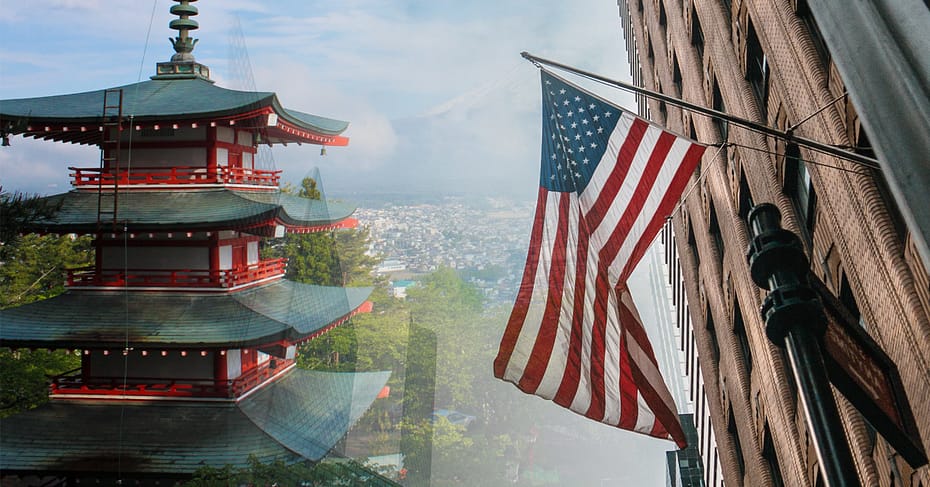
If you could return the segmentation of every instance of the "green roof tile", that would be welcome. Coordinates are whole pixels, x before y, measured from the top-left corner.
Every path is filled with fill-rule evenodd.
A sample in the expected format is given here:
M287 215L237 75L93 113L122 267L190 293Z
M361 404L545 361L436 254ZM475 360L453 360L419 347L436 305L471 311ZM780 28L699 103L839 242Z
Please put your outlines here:
M237 91L219 87L209 81L195 78L189 79L151 80L113 88L123 90L123 113L139 122L171 118L179 120L218 117L242 113L269 106L274 108L276 112L308 130L328 135L338 135L347 128L348 122L312 115L286 109L281 106L274 93ZM101 118L105 89L87 92L31 98L0 100L0 120L18 121L23 120L33 123L49 122L76 123L97 123Z
M262 462L321 459L370 406L389 378L390 372L354 373L331 373L294 369L280 379L237 403L53 401L35 409L3 419L3 434L0 438L0 469L5 473L23 472L64 473L100 473L121 471L125 474L188 474L205 465L220 467L227 465L247 466L250 454Z
M188 231L233 228L267 222L273 218L284 224L309 227L333 224L349 217L356 209L349 205L308 199L279 192L250 192L225 189L209 190L167 191L125 191L118 194L118 220L127 222L129 231ZM72 191L44 198L51 204L61 204L61 208L51 219L38 221L31 225L32 230L54 233L91 233L96 231L98 197L96 191ZM112 211L112 198L104 198L104 211Z
M282 280L273 283L233 293L148 293L142 292L70 291L54 298L0 311L0 345L58 348L123 346L126 339L131 346L155 346L178 347L194 345L213 346L243 346L258 345L281 339L302 339L354 312L367 298L372 288L346 288L317 286Z

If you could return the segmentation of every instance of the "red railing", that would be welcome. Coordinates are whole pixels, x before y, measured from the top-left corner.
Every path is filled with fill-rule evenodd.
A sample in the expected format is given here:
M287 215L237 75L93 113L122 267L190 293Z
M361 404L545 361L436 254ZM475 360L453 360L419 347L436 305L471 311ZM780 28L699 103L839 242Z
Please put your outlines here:
M215 168L197 167L182 167L165 168L145 167L134 168L130 171L122 171L115 173L109 170L102 170L98 168L82 168L70 167L73 186L77 187L102 185L107 186L118 184L122 186L135 185L175 185L198 184L235 184L269 186L277 186L280 180L281 170L274 171L220 166Z
M85 286L140 287L167 287L190 288L199 287L230 288L272 277L283 276L286 270L287 258L267 259L251 265L235 267L227 270L197 270L185 269L181 270L127 269L99 271L93 268L73 269L67 271L67 285L72 287Z
M129 396L199 397L235 398L268 380L276 374L293 364L294 360L273 358L235 379L223 381L174 379L141 377L117 378L100 378L84 379L79 368L51 378L50 390L52 394L66 395L73 394L88 394L106 396L122 395Z

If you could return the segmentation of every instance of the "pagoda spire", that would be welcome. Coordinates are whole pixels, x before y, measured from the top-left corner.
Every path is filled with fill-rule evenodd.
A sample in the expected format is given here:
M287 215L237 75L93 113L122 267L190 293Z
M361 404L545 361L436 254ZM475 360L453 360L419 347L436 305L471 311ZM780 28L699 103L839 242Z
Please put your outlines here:
M198 29L199 25L196 20L189 18L198 14L197 8L191 4L194 0L173 0L180 3L177 5L173 5L170 9L170 13L180 17L168 23L170 28L179 31L178 37L174 38L169 38L176 52L171 59L172 62L184 61L194 62L194 57L192 52L198 40L190 38L189 31Z
M177 37L169 38L175 51L170 61L157 64L156 75L151 79L179 79L200 78L209 81L209 67L196 62L192 53L198 41L190 36L190 31L198 29L200 24L191 18L199 14L198 10L192 3L198 0L173 0L179 4L170 6L170 14L180 17L169 22L169 28L179 31Z

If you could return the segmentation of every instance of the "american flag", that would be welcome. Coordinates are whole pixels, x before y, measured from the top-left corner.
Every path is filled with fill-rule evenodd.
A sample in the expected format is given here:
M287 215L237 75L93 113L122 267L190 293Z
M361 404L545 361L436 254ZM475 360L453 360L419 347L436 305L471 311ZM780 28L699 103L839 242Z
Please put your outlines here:
M524 276L494 364L495 376L515 384L526 393L538 395L597 421L657 437L673 439L681 448L686 445L675 406L656 363L654 354L627 286L627 279L670 214L706 147L661 129L552 74L542 70L543 132L540 188Z

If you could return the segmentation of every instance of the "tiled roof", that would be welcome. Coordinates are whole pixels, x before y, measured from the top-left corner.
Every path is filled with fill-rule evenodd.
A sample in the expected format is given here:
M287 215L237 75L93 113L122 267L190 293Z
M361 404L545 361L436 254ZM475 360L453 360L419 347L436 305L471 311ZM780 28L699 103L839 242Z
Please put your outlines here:
M183 120L230 116L266 107L273 107L276 113L300 127L326 135L338 135L347 128L348 122L307 114L283 108L273 92L249 92L226 89L202 79L195 79L149 80L114 88L123 90L123 114L132 115L137 122L168 119ZM57 123L97 123L101 118L105 90L32 98L0 100L0 120L26 120L32 123L52 122Z
M234 228L269 222L273 219L288 225L306 227L323 226L337 223L349 217L356 210L352 206L340 203L313 200L279 192L251 192L222 189L208 190L162 191L123 191L118 196L118 221L128 223L128 231L189 231ZM96 231L98 196L96 191L72 191L44 198L53 205L61 203L61 209L50 219L37 221L30 226L32 230L53 233L88 233ZM112 211L113 198L102 198L103 211Z
M0 468L4 473L39 472L46 474L121 472L125 474L189 474L203 466L247 466L251 455L261 462L308 460L319 460L331 449L370 406L389 378L390 372L354 373L330 373L296 369L237 403L53 401L33 410L3 419L3 434L0 438Z
M67 348L125 346L127 339L130 346L161 346L175 348L185 346L251 346L283 339L298 340L316 333L353 312L368 298L372 288L346 288L317 286L283 280L233 293L148 293L144 292L70 291L54 298L0 311L0 346Z

